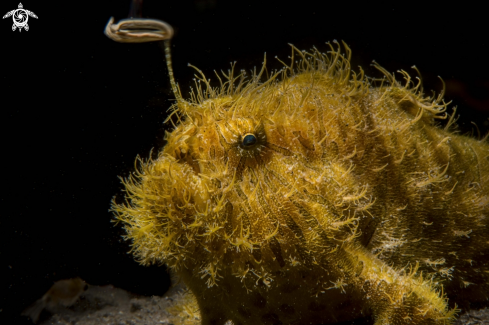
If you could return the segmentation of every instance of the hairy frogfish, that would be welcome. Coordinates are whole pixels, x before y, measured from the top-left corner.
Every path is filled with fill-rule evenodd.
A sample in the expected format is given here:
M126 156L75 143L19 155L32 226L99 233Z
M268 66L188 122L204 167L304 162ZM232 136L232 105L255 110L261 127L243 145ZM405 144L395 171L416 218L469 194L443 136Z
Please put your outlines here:
M420 82L413 80L407 72L401 71L401 80L377 65L385 79L375 80L350 67L350 49L335 42L326 53L293 49L291 62L265 79L265 62L261 71L248 74L232 70L218 78L220 85L214 85L198 70L198 80L188 100L183 100L172 78L173 89L177 98L168 120L177 121L155 159L139 160L137 170L124 181L126 201L112 204L117 219L123 223L135 257L143 264L162 263L189 288L175 308L175 324L333 324L369 316L377 324L452 324L461 306L470 303L486 304L489 292L489 146L485 141L457 134L453 115L447 115L443 94L429 97L424 94ZM436 120L445 118L449 120L443 128Z

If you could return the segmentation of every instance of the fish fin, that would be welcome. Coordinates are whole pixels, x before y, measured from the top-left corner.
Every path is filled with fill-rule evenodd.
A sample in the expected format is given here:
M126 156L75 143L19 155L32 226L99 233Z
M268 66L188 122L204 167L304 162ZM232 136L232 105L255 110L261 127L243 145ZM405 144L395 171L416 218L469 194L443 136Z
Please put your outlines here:
M37 323L38 320L41 313L44 309L46 307L44 299L41 298L25 309L21 314L21 315L29 317L34 322L32 323Z

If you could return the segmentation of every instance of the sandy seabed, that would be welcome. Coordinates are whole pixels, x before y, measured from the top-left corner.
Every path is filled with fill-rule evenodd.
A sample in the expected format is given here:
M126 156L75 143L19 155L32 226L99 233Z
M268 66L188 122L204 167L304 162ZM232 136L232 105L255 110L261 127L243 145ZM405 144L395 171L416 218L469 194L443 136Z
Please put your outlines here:
M171 289L168 293L163 296L152 296L150 297L134 295L124 290L110 286L90 286L73 306L69 307L60 307L50 312L44 311L38 324L43 325L139 325L148 325L157 324L170 325L167 310L175 298L179 291L184 290L182 286ZM455 325L489 325L489 308L478 310L472 310L460 316ZM361 321L357 320L348 324L362 325L371 324L371 322Z
M171 295L175 294L177 290L172 290L164 296L155 296L147 297L134 295L124 290L110 286L90 286L73 306L69 307L59 307L51 313L45 312L41 315L41 320L37 324L46 325L103 325L107 324L116 325L131 325L170 324L168 320L168 314L166 311L172 300Z

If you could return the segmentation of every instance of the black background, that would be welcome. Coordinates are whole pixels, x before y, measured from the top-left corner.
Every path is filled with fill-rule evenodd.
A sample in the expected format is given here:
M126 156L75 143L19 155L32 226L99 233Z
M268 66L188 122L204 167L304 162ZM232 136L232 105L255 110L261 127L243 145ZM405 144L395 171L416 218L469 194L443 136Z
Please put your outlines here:
M119 44L108 39L102 32L110 16L118 20L127 17L131 1L47 2L23 0L24 9L32 10L39 18L29 18L30 31L12 32L12 18L0 20L1 85L0 120L1 157L0 184L0 318L17 324L26 321L18 316L23 308L42 296L56 280L78 276L95 285L112 284L138 294L162 295L169 286L169 278L164 267L141 267L127 253L129 245L121 240L122 230L111 223L110 200L115 194L122 198L121 186L118 176L127 176L133 169L135 156L149 157L150 148L161 149L164 131L172 128L162 123L173 100L162 50L155 44ZM175 76L184 94L188 91L195 71L186 65L190 62L211 76L214 70L228 70L231 61L237 61L237 69L251 69L260 66L266 51L269 69L282 67L275 55L287 61L291 43L301 49L316 47L322 51L329 50L325 43L334 39L346 41L353 51L353 67L361 65L369 76L382 76L370 64L374 59L391 72L402 69L416 75L410 67L415 64L422 74L426 92L441 90L440 75L447 83L447 99L459 107L461 129L468 132L475 128L469 121L475 121L482 132L486 132L489 113L489 46L487 42L487 23L484 9L465 5L431 7L415 5L410 2L394 3L311 1L228 1L218 0L168 1L144 0L143 17L162 19L174 26L176 33L172 46ZM17 8L19 0L0 3L1 15Z

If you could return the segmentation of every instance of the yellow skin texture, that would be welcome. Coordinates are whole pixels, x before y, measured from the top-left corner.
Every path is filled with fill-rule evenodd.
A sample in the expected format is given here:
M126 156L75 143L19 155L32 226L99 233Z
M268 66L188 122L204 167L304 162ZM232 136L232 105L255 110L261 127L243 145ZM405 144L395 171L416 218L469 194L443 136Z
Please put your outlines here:
M195 297L186 300L197 302L202 324L318 324L336 323L371 315L377 324L452 324L457 314L455 303L485 301L489 290L489 238L486 234L489 222L489 146L483 142L451 132L435 126L434 119L446 117L443 98L426 98L405 72L402 84L384 70L385 82L374 87L369 79L350 70L348 47L346 57L332 47L329 54L299 52L299 66L288 66L265 82L260 82L261 74L252 76L250 81L222 82L220 89L210 88L204 76L189 102L180 100L174 108L179 121L156 159L142 162L136 173L124 181L127 193L127 203L113 205L117 218L123 222L135 256L143 264L164 263L185 283ZM248 147L242 144L246 134L253 134L258 142ZM185 323L197 322L194 316Z

